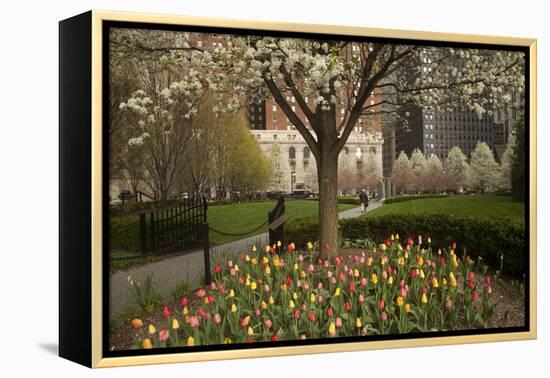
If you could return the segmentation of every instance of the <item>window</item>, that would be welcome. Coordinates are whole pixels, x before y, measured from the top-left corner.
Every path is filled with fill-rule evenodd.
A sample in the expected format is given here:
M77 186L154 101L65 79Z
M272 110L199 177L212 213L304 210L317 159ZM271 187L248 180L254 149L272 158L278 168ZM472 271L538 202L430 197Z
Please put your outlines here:
M275 112L277 111L277 109L276 105L273 105L272 107L272 111Z
M197 47L201 48L202 46L202 41L200 40L198 41L197 42Z
M273 140L277 140L277 134L273 134Z
M304 159L305 160L310 158L310 151L309 147L305 146L307 147L304 147L303 151L303 155Z
M295 147L291 146L289 149L289 159L292 160L296 158L296 152Z

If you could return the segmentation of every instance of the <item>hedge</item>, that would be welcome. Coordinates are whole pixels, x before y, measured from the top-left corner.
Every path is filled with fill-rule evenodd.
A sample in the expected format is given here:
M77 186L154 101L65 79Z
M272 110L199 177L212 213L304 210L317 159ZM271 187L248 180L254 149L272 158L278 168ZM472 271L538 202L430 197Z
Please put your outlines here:
M430 236L434 248L447 248L453 241L458 244L457 253L462 254L466 250L469 255L475 258L482 256L484 263L495 269L500 268L500 255L504 256L504 264L503 271L520 277L526 270L526 250L525 227L523 222L510 219L498 219L448 215L387 215L378 217L361 217L339 221L341 239L363 239L367 238L380 242L384 241L392 234L398 233L404 241L409 237L415 238L418 234L423 235L425 242ZM315 216L289 220L285 226L285 239L301 246L310 241L318 240L318 222Z
M430 194L428 195L414 195L404 196L392 197L385 199L384 204L388 204L405 202L415 200L422 199L426 199L445 198L449 196L447 195L438 195Z
M109 250L122 250L130 252L140 252L140 231L139 218L133 217L110 217L109 222Z
M359 206L360 204L359 198L356 196L339 196L337 199L337 200L339 204L344 204L355 205ZM311 198L308 200L319 201L319 198Z

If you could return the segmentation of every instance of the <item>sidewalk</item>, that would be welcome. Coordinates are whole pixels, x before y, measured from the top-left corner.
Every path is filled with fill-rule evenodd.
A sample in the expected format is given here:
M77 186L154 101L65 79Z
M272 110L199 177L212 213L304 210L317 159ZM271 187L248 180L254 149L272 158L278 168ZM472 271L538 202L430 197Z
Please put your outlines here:
M128 276L132 276L136 281L143 281L148 274L153 274L153 279L156 284L156 288L160 294L166 298L171 297L171 292L177 284L183 281L192 282L198 282L204 273L204 262L203 251L199 250L169 258L125 271L113 274L110 278L110 313L111 317L133 303L133 295L128 280ZM231 255L236 256L243 252L250 251L253 244L262 245L268 244L268 233L263 233L212 248L211 257L211 264L216 255ZM340 212L339 219L355 218L362 215L359 207ZM382 205L381 201L370 201L367 212Z

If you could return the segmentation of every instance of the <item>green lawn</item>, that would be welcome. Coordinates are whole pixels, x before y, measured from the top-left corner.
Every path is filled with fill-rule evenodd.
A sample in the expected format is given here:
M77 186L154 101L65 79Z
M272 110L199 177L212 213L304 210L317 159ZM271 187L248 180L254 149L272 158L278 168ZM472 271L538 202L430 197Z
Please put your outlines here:
M263 202L255 202L236 204L213 206L208 208L208 221L211 228L230 233L238 233L252 230L267 220L267 213L275 208L276 201L267 201ZM314 216L318 214L318 201L304 200L287 200L285 203L285 212L289 218L300 217ZM221 244L240 239L267 232L269 226L265 225L259 230L244 236L227 236L221 235L215 232L210 231L210 241L215 244ZM356 205L343 204L339 204L339 211L342 211L357 207Z
M512 201L511 197L505 196L494 196L490 195L480 196L473 196L465 195L463 196L454 196L443 198L420 199L403 202L384 205L368 213L368 217L380 216L390 214L447 214L466 215L484 217L506 217L524 220L524 203Z

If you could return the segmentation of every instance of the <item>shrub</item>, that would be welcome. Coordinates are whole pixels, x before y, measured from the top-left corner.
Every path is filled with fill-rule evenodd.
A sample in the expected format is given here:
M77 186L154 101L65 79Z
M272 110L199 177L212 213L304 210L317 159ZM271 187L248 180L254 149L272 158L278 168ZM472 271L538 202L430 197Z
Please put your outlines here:
M140 229L139 218L133 217L110 217L109 224L109 247L111 251L116 250L122 250L130 252L139 252L141 248L140 243Z
M359 206L360 204L359 198L356 196L339 196L337 199L338 203L341 204L346 204L355 205ZM319 201L319 198L310 198L309 200L315 201Z
M449 196L447 195L439 195L430 194L426 195L414 195L404 196L392 197L385 199L384 204L400 203L415 200L422 199L426 199L445 198Z
M503 271L520 277L526 271L526 244L524 223L507 218L499 219L449 215L387 215L379 217L363 217L341 220L339 224L341 237L352 240L368 238L379 242L385 240L388 235L397 233L403 238L414 238L418 235L422 235L426 238L431 237L433 247L447 248L453 241L458 244L457 252L463 255L465 250L472 258L482 257L485 263L496 269L499 268L501 255L503 255L504 263ZM289 220L285 226L285 240L292 240L299 246L318 239L318 220L314 217Z

